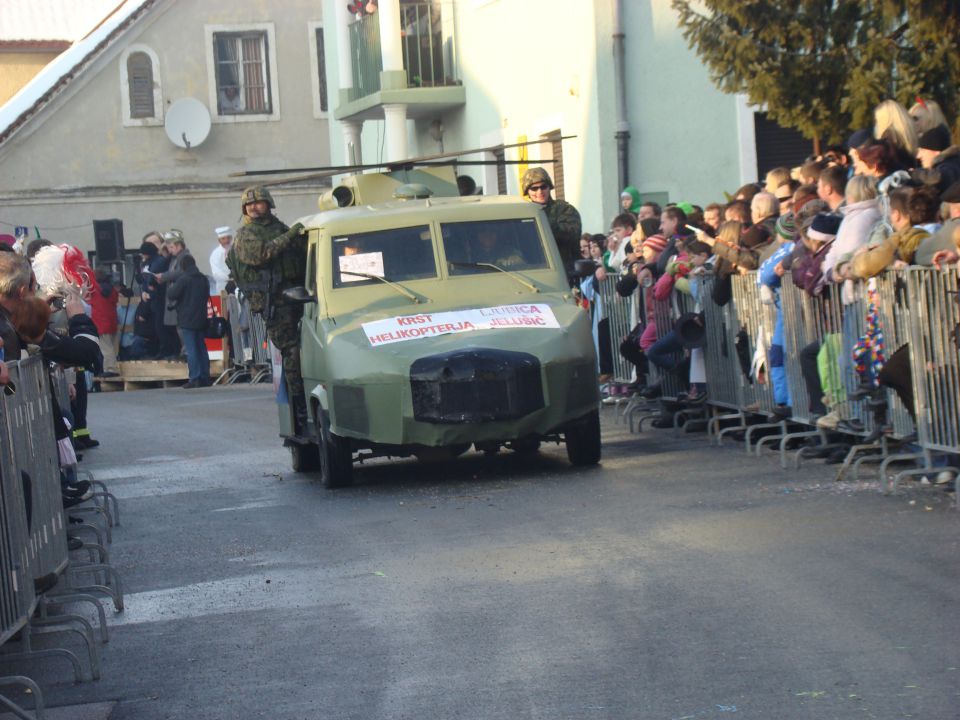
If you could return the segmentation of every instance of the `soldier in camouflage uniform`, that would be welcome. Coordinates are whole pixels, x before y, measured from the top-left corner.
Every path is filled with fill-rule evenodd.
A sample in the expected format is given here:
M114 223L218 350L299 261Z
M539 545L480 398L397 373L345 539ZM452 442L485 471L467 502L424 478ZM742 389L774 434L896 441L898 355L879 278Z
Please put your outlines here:
M571 274L576 260L581 259L579 247L582 230L580 215L574 206L562 200L555 200L550 196L554 186L548 172L543 167L535 167L527 170L522 177L522 194L533 202L542 205L558 246L566 271Z
M249 303L252 312L261 314L265 321L269 338L280 351L288 393L298 426L301 430L306 417L306 402L300 366L300 353L299 323L303 312L302 305L292 303L283 297L284 289L304 284L306 261L306 236L303 224L297 223L290 229L272 213L275 204L268 190L260 186L244 190L241 200L243 223L227 256L226 262L237 285Z

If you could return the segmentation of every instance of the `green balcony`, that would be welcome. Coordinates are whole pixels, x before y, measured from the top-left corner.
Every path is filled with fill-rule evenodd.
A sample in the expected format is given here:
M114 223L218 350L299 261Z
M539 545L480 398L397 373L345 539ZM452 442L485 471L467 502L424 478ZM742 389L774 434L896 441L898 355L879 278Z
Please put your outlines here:
M439 6L431 2L406 2L400 1L403 72L384 73L381 51L379 19L377 14L365 16L350 25L349 32L353 87L341 93L341 102L334 115L339 119L368 119L382 117L382 105L400 103L407 104L409 118L433 116L447 109L464 104L465 94L456 66L456 50L452 17L444 17Z

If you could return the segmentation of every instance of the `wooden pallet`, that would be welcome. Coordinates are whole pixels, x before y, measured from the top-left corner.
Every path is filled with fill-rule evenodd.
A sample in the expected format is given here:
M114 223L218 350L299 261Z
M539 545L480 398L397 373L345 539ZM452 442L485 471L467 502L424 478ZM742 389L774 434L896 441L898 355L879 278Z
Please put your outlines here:
M141 361L126 361L118 363L120 375L115 377L96 377L95 381L100 383L101 391L107 392L157 388L180 388L188 379L188 371L186 363L182 361L165 361L143 360ZM210 360L210 375L215 379L222 371L223 360Z
M100 378L94 378L100 385L102 392L128 391L132 390L166 388L173 388L180 387L186 382L186 378L179 379L161 378L145 378L129 379L119 376L120 377Z

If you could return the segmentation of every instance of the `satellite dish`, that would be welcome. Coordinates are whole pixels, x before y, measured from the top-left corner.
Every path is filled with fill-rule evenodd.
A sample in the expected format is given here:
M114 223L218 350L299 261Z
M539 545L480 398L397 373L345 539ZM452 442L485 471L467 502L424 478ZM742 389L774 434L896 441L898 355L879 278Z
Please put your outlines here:
M196 99L187 97L175 101L166 112L164 124L166 133L171 142L179 147L189 149L200 145L207 137L211 128L211 120L209 111L203 103Z

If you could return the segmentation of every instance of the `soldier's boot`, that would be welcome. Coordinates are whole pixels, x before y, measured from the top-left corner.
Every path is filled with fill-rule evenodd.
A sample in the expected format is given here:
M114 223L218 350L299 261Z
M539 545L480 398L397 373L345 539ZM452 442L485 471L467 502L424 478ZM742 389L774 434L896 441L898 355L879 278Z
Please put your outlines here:
M291 405L294 417L294 427L296 435L303 435L307 432L308 418L306 399L301 395L294 395L291 400Z

